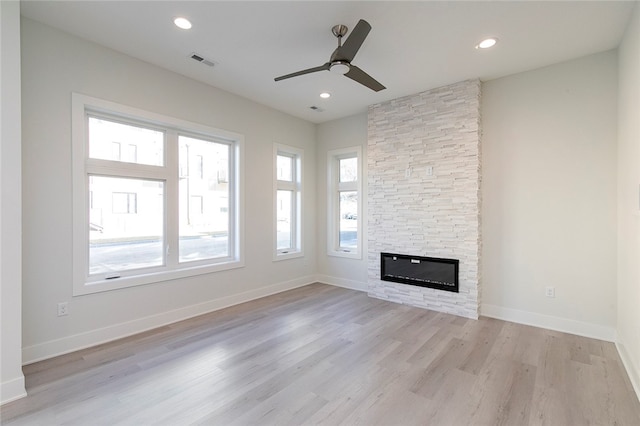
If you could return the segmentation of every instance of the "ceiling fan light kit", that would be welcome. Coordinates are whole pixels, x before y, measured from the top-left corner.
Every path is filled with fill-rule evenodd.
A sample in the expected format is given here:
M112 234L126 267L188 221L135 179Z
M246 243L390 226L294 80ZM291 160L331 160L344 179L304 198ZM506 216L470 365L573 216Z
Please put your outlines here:
M344 75L350 71L350 65L347 63L343 61L336 61L333 63L331 63L329 70L330 71L334 73Z
M316 67L307 69L278 77L274 81L278 81L320 71L329 71L343 75L377 92L386 88L380 83L361 69L351 63L370 31L371 27L369 23L361 19L343 44L341 39L348 33L348 27L344 25L336 25L332 28L332 32L338 39L338 46L332 54L328 62Z

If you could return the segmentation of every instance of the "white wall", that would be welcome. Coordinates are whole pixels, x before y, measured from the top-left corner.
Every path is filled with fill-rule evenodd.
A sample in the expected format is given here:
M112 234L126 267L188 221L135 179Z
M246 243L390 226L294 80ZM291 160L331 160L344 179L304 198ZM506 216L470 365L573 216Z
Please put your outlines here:
M614 341L616 318L616 208L617 56L614 50L483 83L482 110L483 141L482 146L482 211L483 259L482 314ZM545 286L555 287L555 298L545 298Z
M75 37L27 19L22 20L23 171L24 291L23 355L25 363L160 325L230 304L315 281L316 264L315 239L315 125ZM242 134L245 138L245 268L184 279L72 298L71 129L71 92L77 92L158 113ZM274 142L303 149L305 161L304 213L305 257L277 262L272 261L273 212L263 206L272 206L272 159ZM69 301L69 317L56 317L56 303Z
M22 326L21 281L21 169L20 165L21 145L20 53L20 6L18 1L0 1L0 192L2 196L0 200L0 404L25 396L25 391L21 352L22 342L21 330Z
M618 187L618 304L617 329L619 342L619 350L637 394L640 398L640 3L636 3L632 17L619 50L619 104Z
M367 224L365 219L367 215L366 182L367 130L367 113L347 117L317 125L317 145L316 149L317 165L317 214L318 272L322 281L334 285L366 291L367 285L366 257L367 249ZM327 171L328 167L327 162L328 151L355 146L361 147L363 158L363 191L361 195L362 209L362 219L363 245L361 259L351 259L327 255L327 238L328 234L327 225L327 188L328 178Z

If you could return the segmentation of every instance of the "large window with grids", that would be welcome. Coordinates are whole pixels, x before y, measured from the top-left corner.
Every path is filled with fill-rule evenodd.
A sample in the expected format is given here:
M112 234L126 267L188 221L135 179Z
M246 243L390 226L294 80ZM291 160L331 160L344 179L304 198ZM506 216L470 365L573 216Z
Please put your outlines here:
M302 168L303 152L299 149L283 145L275 144L274 149L274 215L275 219L274 234L274 260L281 260L293 257L303 256L302 243Z
M360 147L351 148L329 151L328 156L328 228L329 232L328 239L328 255L357 258L361 258L361 228L361 214L362 210L361 201L361 178L362 172Z
M81 95L73 94L73 142L74 258L74 294L84 294L212 272L242 266L241 228L241 159L242 136L228 132Z

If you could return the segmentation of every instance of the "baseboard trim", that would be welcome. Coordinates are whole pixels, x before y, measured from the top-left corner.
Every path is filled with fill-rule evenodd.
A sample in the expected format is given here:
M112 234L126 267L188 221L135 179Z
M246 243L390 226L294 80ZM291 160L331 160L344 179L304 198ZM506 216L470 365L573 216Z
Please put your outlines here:
M349 289L360 291L367 291L367 283L358 281L341 278L325 275L317 275L317 281L326 284Z
M2 405L22 398L28 395L27 394L25 388L25 381L24 376L21 376L12 380L7 381L0 384L0 397L1 395L0 405Z
M126 337L180 321L274 294L311 284L317 281L317 275L303 277L257 289L173 310L123 323L116 324L106 327L30 346L22 347L23 365L29 364Z
M617 350L631 383L637 397L640 402L640 369L637 368L632 359L629 355L623 343L622 344L619 340L616 344Z
M616 342L616 331L614 327L610 327L563 318L536 313L527 311L523 311L489 304L482 304L481 309L481 316L504 320L516 323L538 327L601 340L611 342Z

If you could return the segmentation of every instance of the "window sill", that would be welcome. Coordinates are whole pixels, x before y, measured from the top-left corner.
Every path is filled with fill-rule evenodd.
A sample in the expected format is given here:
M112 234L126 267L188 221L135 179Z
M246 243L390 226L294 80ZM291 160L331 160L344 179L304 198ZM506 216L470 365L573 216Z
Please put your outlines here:
M284 253L276 253L273 258L273 262L291 259L304 257L304 253L301 251L290 251L292 252Z
M234 260L232 261L210 265L187 267L175 270L154 272L132 276L127 276L114 279L84 282L74 285L73 296L78 296L138 286L151 284L212 273L216 272L244 267L244 262L240 260Z
M327 256L338 257L348 258L355 259L362 259L361 253L357 251L352 252L342 251L333 250L329 250L327 254L329 255Z

